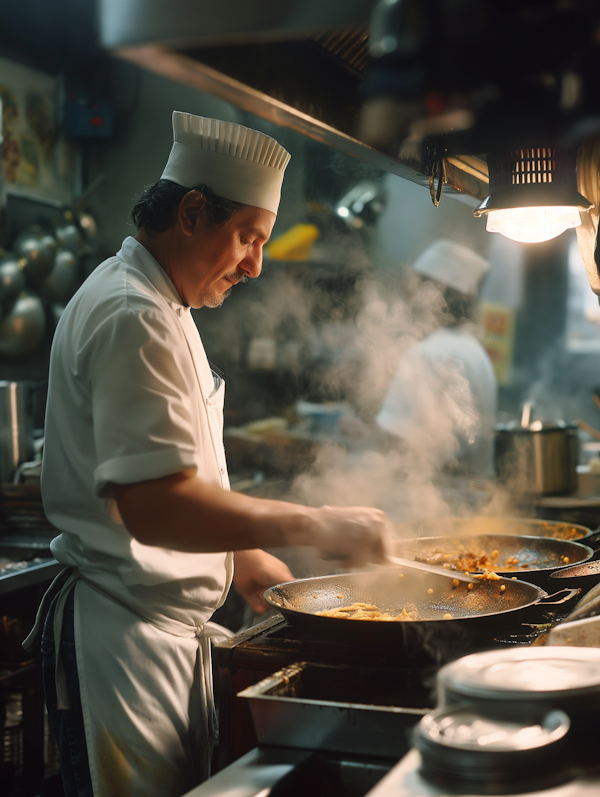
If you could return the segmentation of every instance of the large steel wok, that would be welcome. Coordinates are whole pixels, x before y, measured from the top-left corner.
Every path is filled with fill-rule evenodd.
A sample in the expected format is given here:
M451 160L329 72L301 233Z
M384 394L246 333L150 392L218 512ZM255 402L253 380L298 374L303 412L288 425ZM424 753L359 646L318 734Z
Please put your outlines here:
M398 537L406 538L425 537L448 535L461 536L468 534L501 534L540 537L582 542L589 545L600 538L600 534L582 525L565 522L530 518L487 516L473 516L471 517L445 517L394 523Z
M533 583L544 588L550 588L549 576L560 568L589 560L594 554L594 549L579 542L542 537L532 537L502 534L467 534L460 536L447 536L425 537L396 541L393 546L393 554L408 559L417 559L434 564L441 563L451 564L451 560L445 559L461 552L471 552L476 555L484 551L489 558L496 550L498 554L493 560L493 571L509 578L513 577Z
M474 581L472 590L462 581L455 586L451 577L401 568L389 567L366 572L303 579L274 586L265 592L266 601L281 613L302 639L322 640L361 648L363 653L371 646L386 647L409 658L424 654L438 662L493 645L496 639L512 633L525 633L521 623L543 622L544 605L563 603L578 594L578 590L562 590L553 597L534 584L503 578L496 581ZM383 611L398 613L409 604L414 604L418 611L417 621L385 622L373 620L357 620L319 616L316 612L350 605L359 602L375 604Z

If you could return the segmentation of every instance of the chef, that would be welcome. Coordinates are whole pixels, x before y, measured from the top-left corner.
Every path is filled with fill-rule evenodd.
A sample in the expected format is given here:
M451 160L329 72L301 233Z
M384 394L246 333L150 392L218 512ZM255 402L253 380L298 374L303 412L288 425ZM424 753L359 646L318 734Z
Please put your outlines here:
M440 460L436 465L443 467L454 461L461 471L487 477L493 475L493 426L496 420L497 400L497 382L490 358L474 332L470 316L482 281L489 269L489 263L474 251L447 239L439 239L428 246L414 262L411 269L424 280L430 281L440 289L446 304L445 323L409 348L400 360L384 401L376 420L382 430L396 440L408 440L419 430L419 445L424 445L424 430L432 432L436 439L431 444L432 455L439 454Z
M373 508L307 507L230 492L222 439L224 380L208 362L190 308L218 307L237 284L260 275L263 249L274 226L288 154L272 137L238 125L177 112L173 114L174 144L161 180L146 189L132 212L138 233L125 240L119 253L98 266L69 303L58 324L52 348L41 491L47 516L62 533L50 545L54 556L68 568L56 588L41 638L49 718L59 746L66 795L147 797L181 795L207 776L216 732L210 661L211 614L222 604L233 578L239 591L256 607L265 587L294 578L285 565L262 548L312 546L352 567L384 557L388 519ZM40 608L38 628L48 609Z

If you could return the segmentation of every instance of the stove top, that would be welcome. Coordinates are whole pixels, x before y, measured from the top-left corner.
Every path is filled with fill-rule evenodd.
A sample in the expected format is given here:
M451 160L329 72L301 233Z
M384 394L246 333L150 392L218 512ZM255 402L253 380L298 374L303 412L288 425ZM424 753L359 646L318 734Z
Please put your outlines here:
M325 641L298 638L297 632L282 616L278 614L214 647L214 658L218 671L217 675L220 735L218 758L220 768L226 767L258 744L247 701L236 696L242 691L285 667L301 662L339 667L340 679L346 679L348 698L351 702L355 683L365 678L384 683L395 683L394 705L400 708L429 708L435 705L435 676L440 666L451 659L475 651L461 649L459 644L448 650L448 656L442 661L428 654L423 647L399 652L394 648L378 646L354 646ZM505 637L494 641L493 646L529 645L553 627L566 613L553 612L551 607L547 607L541 623L529 624L519 624Z

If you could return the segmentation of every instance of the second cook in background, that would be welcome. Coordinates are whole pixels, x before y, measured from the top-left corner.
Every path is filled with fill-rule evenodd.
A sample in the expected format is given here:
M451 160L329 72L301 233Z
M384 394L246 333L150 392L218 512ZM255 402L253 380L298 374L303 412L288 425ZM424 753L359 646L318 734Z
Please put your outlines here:
M491 476L493 472L493 426L496 420L497 404L497 381L490 358L474 332L472 316L480 285L489 268L489 262L470 249L444 238L432 243L412 264L412 268L422 279L433 282L442 293L446 306L443 325L409 348L400 360L377 419L378 426L394 438L401 440L411 434L411 429L450 432L453 436L446 451L446 458L455 460L461 470L482 476ZM439 413L446 413L451 422L450 426L436 422ZM443 452L443 442L437 448ZM447 463L439 462L440 467Z

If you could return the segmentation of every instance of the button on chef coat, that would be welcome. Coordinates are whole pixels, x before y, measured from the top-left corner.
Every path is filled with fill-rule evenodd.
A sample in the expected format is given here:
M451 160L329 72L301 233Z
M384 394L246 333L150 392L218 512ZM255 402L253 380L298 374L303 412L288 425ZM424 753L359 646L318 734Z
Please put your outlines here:
M67 306L57 327L51 358L41 491L47 516L62 533L51 544L52 553L60 562L76 566L85 579L161 629L191 637L223 601L231 580L233 566L231 553L186 553L139 543L126 529L106 488L111 483L135 483L194 468L202 481L229 488L222 437L223 385L217 390L190 308L184 306L171 280L146 249L132 238L127 238L118 254L99 265Z
M408 349L399 362L377 420L378 425L386 431L403 439L409 439L421 447L430 445L432 453L444 448L444 436L451 435L448 441L450 449L445 452L445 457L455 456L468 471L484 476L493 475L493 425L496 419L497 399L497 383L492 363L480 342L465 328L440 328ZM461 424L475 413L476 417L473 440L465 433ZM468 385L468 393L463 389L464 379Z

